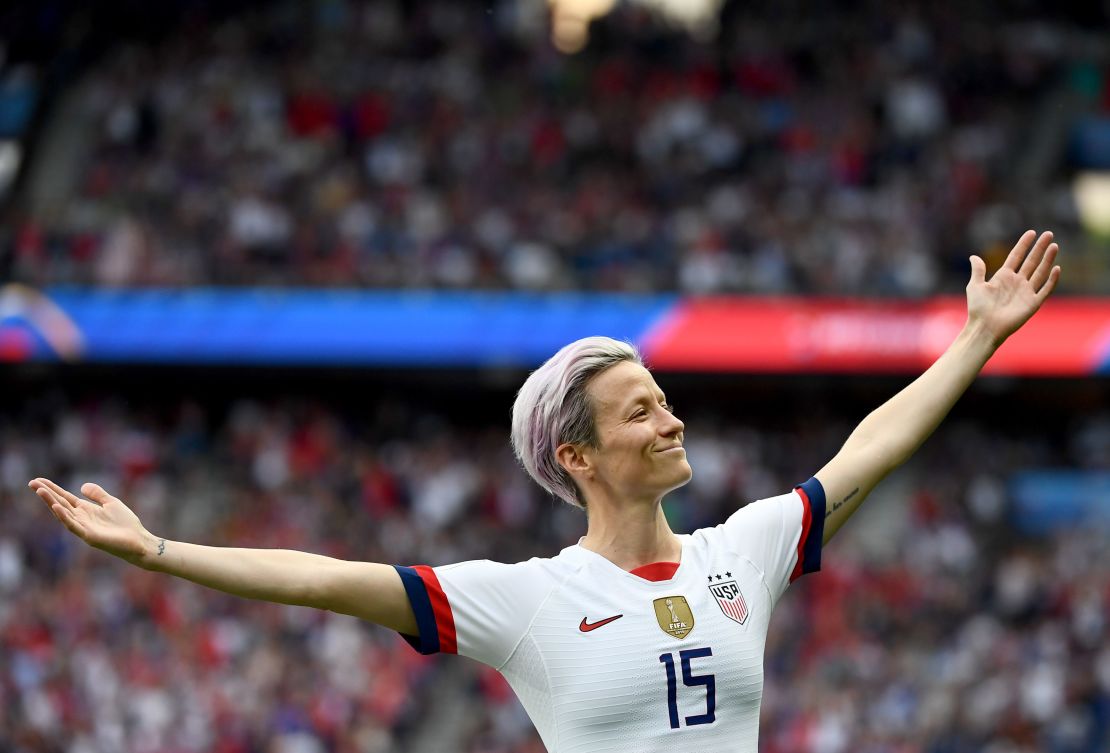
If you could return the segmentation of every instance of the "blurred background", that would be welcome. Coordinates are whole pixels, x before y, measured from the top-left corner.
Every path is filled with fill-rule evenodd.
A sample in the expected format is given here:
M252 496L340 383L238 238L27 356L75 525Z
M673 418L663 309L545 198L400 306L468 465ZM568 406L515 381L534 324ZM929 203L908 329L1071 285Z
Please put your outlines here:
M997 356L943 426L824 552L823 572L794 584L771 621L760 747L768 753L1102 753L1110 749L1110 6L1105 0L987 2L556 0L51 2L12 0L0 10L0 752L24 753L380 753L541 753L543 745L497 673L464 659L416 656L397 636L346 617L236 599L118 563L69 536L24 486L41 474L73 487L93 479L125 499L155 534L204 544L296 548L347 558L406 564L551 556L585 532L581 514L541 493L515 464L508 445L509 407L527 372L574 338L598 333L637 341L683 420L695 479L664 502L677 532L717 523L745 502L785 491L823 466L860 419L934 360L961 327L970 252L996 267L1025 228L1055 231L1065 272L1056 296Z

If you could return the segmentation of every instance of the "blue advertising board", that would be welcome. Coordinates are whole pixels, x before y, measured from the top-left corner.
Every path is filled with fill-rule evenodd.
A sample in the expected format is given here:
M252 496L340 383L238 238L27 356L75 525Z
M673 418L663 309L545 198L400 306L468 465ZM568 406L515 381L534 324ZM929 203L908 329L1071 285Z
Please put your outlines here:
M673 306L674 296L497 293L406 292L192 289L183 291L165 290L50 289L41 292L11 284L0 290L0 360L65 360L95 362L292 365L485 366L533 367L575 338L598 334L637 341Z

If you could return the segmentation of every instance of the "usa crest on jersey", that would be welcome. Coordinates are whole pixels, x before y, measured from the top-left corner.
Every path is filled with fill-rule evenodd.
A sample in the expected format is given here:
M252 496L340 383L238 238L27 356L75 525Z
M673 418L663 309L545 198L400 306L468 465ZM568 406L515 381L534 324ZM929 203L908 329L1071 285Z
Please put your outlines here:
M722 580L715 582L711 582L709 588L725 616L743 626L749 614L748 606L735 580Z

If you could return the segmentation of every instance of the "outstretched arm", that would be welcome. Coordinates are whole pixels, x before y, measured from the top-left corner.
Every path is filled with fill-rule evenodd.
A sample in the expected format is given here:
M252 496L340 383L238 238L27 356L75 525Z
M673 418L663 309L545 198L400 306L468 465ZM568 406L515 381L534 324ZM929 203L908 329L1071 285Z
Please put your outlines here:
M416 622L399 575L390 565L347 561L299 551L213 547L167 540L150 534L127 506L95 484L84 484L81 491L88 499L76 496L48 479L38 478L28 484L67 528L90 545L148 570L171 574L234 595L273 602L312 607L351 615L412 636L418 634Z
M920 377L865 418L853 432L836 456L816 474L826 492L826 519L824 527L824 544L832 537L859 506L879 481L909 458L940 423L1004 340L1028 321L1055 288L1061 269L1053 265L1058 249L1049 232L1037 238L1035 231L1027 231L1013 248L1003 266L987 282L985 262L977 256L971 256L971 279L967 287L968 319L963 330L939 359Z

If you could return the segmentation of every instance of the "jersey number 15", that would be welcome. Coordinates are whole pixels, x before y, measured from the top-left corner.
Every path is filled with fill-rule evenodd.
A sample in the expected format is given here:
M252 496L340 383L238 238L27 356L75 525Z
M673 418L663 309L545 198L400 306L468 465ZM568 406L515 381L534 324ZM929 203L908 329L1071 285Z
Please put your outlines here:
M706 713L685 717L685 725L690 726L708 724L715 721L715 678L714 674L695 675L691 667L691 660L713 655L710 647L699 648L679 651L683 682L686 687L705 686ZM678 729L680 725L677 697L678 693L675 661L672 653L663 653L658 660L665 665L667 681L668 710L671 729Z

